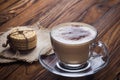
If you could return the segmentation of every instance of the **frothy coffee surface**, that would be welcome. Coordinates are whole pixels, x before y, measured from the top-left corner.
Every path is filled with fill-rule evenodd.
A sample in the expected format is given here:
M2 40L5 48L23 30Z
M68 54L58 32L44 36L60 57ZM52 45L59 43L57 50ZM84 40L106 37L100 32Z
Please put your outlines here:
M51 32L52 37L56 40L63 43L70 44L78 44L87 42L95 38L96 34L97 34L96 31L95 31L89 27L87 27L83 25L83 26L78 25L76 26L72 25L69 25L65 26L59 27L55 29Z

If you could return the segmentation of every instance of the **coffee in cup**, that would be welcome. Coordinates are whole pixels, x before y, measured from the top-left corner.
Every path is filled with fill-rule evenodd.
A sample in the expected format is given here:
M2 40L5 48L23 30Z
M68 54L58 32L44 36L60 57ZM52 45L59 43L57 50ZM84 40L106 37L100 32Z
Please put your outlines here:
M53 47L53 49L59 60L59 63L66 66L67 65L68 67L72 66L72 67L76 66L80 66L86 63L90 56L90 47L93 42L94 42L97 35L97 30L92 26L84 23L76 22L72 22L68 23L64 23L56 26L52 28L52 31L50 33L51 42Z

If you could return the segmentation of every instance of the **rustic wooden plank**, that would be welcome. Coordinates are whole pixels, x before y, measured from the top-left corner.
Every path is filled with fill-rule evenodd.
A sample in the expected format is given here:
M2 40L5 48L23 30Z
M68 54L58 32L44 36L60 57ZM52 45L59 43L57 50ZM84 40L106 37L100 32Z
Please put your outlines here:
M98 79L103 80L113 80L113 79L115 76L116 72L119 72L115 70L118 70L120 68L120 64L119 61L120 63L120 58L117 57L120 56L119 50L120 52L120 45L119 47L120 43L120 36L119 38L120 32L119 33L120 29L120 20L113 26L112 27L112 28L108 30L106 34L104 34L104 35L100 40L104 42L108 47L110 58L110 62L108 66L104 69L95 75L97 78L96 80ZM104 74L109 74L107 75L111 78L107 79L108 77Z
M30 80L40 72L42 74L45 70L46 69L42 69L44 68L40 66L39 63L40 62L36 62L32 64L23 64L18 68L15 70L13 71L15 72L13 72L8 76L3 79L8 80L14 80L12 79L19 80L24 80L22 79L26 80Z
M4 0L0 0L0 4L4 3L6 1Z
M16 64L12 63L10 64L0 64L1 68L0 69L0 80L4 80L5 77L7 77L17 69L18 69L21 64L18 64L14 63Z
M108 30L110 31L107 31L106 35L105 33L102 39L99 39L103 41L104 41L107 46L108 46L109 52L113 51L119 48L120 46L119 47L120 43L120 18L119 21L115 24L113 25L115 26L110 27L112 28ZM111 53L110 55L112 55Z
M62 1L61 1L58 3L57 4L55 7L48 11L43 15L42 16L36 15L35 18L30 20L25 23L26 25L26 23L31 24L35 23L36 22L34 21L39 21L42 26L46 27L50 26L48 25L54 22L54 20L55 20L60 16L66 11L72 7L73 5L78 4L80 4L78 3L82 1L78 0L64 0ZM62 6L62 7L61 8L61 6ZM37 17L37 20L36 19Z
M0 4L0 12L3 12L1 11L9 7L18 1L19 0L0 0L1 1Z
M92 24L106 13L110 8L109 6L104 4L104 2L99 2L101 3L97 3L92 6L91 7L87 9L85 13L82 13L85 15L81 16L83 17L77 18L78 19L74 21L80 21L90 24Z
M120 0L108 0L110 1L106 0L106 1L105 5L106 3L110 5L108 6L112 6L120 3ZM108 2L107 3L107 1L108 1Z
M1 25L6 22L13 18L25 10L32 5L38 1L35 0L21 0L15 3L13 4L15 5L12 5L6 9L4 9L4 10L0 12L0 25Z
M106 12L106 14L99 19L99 20L96 20L96 23L94 24L98 27L100 26L101 27L102 24L98 26L95 24L100 23L100 22L103 23L104 22L104 24L106 23L107 24L109 22L110 19L112 21L111 19L113 19L114 20L113 17L117 17L117 20L115 22L119 19L119 11L120 11L120 7L118 3L117 5L114 6L109 9L108 12ZM102 22L102 19L104 20L103 22ZM111 18L108 18L108 17L111 17ZM108 19L108 20L105 20L105 19ZM105 23L104 21L106 21ZM103 18L104 18L104 19ZM116 19L116 18L115 18ZM106 22L107 22L107 23ZM105 26L104 27L105 27Z
M120 0L105 0L98 2L92 6L88 9L85 11L88 13L84 14L84 17L83 15L81 19L81 17L76 19L79 19L76 21L81 21L87 23L92 24L96 22L98 20L110 9L120 3Z
M92 24L98 29L99 36L98 34L98 38L99 40L102 36L103 38L103 36L107 31L109 29L120 19L120 14L119 16L120 9L120 5L119 4L113 7L103 16L98 20L97 19L96 23Z
M4 24L0 27L0 31L6 31L3 29L7 28L6 29L9 27L10 29L10 27L14 27L20 25L21 25L30 19L35 18L33 17L37 14L41 14L42 17L42 14L46 13L46 11L47 11L53 7L58 3L59 3L59 0L54 0L56 1L52 0L47 0L49 1L45 0L38 0L38 2L37 2L33 5L31 6L27 9L17 16L13 18L9 21Z
M71 6L71 8L67 9L61 16L57 17L57 19L52 22L51 23L49 26L50 27L52 27L56 25L61 23L74 21L74 19L78 18L86 9L90 7L97 2L94 0L81 0L81 2L74 4L76 5ZM88 5L85 5L86 4ZM84 7L83 8L83 6L84 6ZM45 25L45 27L46 27L46 26Z

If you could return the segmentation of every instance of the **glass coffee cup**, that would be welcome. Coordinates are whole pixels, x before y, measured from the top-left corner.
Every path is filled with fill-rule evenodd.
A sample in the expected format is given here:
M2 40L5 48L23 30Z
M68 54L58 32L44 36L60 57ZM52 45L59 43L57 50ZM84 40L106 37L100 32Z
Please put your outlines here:
M93 51L92 52L93 48L93 47L98 46L102 48L103 50L107 50L104 48L106 48L104 44L105 43L99 42L95 43L95 40L97 36L97 31L94 27L90 25L85 23L75 22L68 22L70 23L65 23L57 25L58 26L53 27L50 33L51 43L54 51L56 55L59 60L60 61L56 63L58 68L60 68L64 70L79 70L77 69L81 70L81 71L86 69L90 67L90 63L88 61L92 55ZM107 55L106 53L105 55Z

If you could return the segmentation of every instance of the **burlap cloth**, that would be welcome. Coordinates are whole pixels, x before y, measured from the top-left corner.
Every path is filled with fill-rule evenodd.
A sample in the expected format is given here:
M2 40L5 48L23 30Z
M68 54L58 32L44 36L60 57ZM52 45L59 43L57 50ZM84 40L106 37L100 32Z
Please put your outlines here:
M9 46L5 48L3 47L2 46L3 43L6 43L7 37L6 39L7 35L11 32L11 29L10 29L2 34L1 36L0 34L0 63L7 63L14 62L18 61L18 60L27 62L31 63L38 60L39 55L45 54L49 54L53 53L50 41L50 37L49 35L50 29L46 28L41 27L43 26L38 25L35 25L31 26L23 26L25 27L29 27L36 31L37 35L37 44L36 48L29 52L30 53L25 54L21 54L16 52L16 53L11 51ZM18 27L20 27L19 25Z

